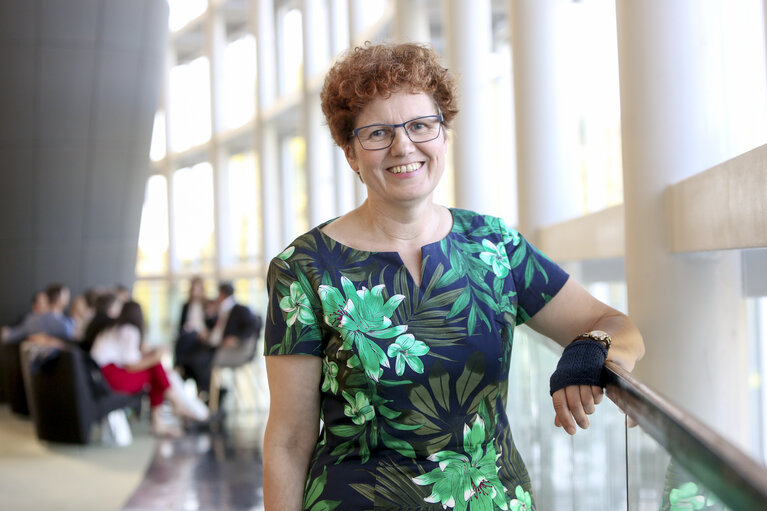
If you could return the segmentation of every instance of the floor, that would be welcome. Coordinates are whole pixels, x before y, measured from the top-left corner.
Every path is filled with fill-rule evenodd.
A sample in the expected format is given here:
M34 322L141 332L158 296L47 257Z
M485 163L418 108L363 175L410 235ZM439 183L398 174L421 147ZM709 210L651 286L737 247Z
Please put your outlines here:
M119 446L99 441L98 427L94 427L94 442L88 445L59 444L40 441L36 435L33 421L29 418L14 414L7 403L1 403L0 408L0 511L119 511L142 481L155 451L156 443L149 431L148 421L136 422L133 426L133 442L128 446Z
M167 510L172 511L216 510L225 511L252 511L263 510L261 451L268 404L264 394L263 368L256 363L244 374L239 372L226 383L231 390L222 404L224 413L222 421L203 431L192 432L179 439L157 441L155 453L142 481L123 507L123 511Z
M141 483L124 507L124 511L165 510L224 510L239 511L263 509L262 496L261 449L257 434L258 428L238 424L227 426L220 431L193 433L179 439L158 441L154 456Z

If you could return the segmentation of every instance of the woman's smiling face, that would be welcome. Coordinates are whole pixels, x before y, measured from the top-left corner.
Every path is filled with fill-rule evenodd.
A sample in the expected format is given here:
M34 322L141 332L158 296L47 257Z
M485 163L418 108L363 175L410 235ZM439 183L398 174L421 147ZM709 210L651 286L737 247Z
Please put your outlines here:
M425 200L431 200L432 194L444 171L447 144L443 127L438 138L427 142L414 143L409 139L403 128L396 128L394 140L389 148L371 151L363 149L355 137L345 152L349 165L359 173L367 188L368 196L371 200L403 205L412 205ZM419 117L438 114L437 107L432 98L424 93L396 92L387 98L378 98L367 105L357 117L356 128L374 124L400 124Z

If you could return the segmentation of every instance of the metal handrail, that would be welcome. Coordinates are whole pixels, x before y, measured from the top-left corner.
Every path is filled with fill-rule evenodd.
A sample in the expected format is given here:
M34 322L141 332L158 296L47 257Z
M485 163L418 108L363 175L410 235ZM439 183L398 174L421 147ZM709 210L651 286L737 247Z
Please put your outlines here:
M630 373L613 362L609 361L604 364L607 395L616 405L658 443L693 476L730 508L739 511L767 511L767 468L761 465L735 445L634 377Z

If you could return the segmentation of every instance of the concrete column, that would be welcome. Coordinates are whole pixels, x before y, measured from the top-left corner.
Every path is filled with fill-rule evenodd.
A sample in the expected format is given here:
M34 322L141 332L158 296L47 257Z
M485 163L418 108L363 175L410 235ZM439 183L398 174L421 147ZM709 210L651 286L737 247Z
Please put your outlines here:
M447 55L450 69L459 75L460 112L453 124L453 132L449 136L449 143L452 147L455 175L456 207L491 213L494 207L488 203L489 190L494 186L488 167L489 144L481 129L492 115L488 99L489 84L487 78L487 62L491 47L491 0L478 0L474 2L466 2L462 0L444 0L446 20L445 28Z
M215 279L220 281L220 269L227 256L226 247L230 246L231 234L226 210L228 203L228 195L224 180L227 174L223 170L226 164L226 159L218 142L218 136L224 129L222 101L222 88L221 79L224 75L223 70L223 55L226 44L226 27L222 14L219 10L211 8L205 13L205 54L209 63L210 102L211 112L211 138L208 144L208 159L211 165L213 174L213 183L215 239L213 254L213 266Z
M510 0L511 40L513 67L519 214L519 230L535 244L538 229L579 215L579 169L569 157L576 132L562 93L568 82L564 74L561 53L558 49L564 42L559 39L557 27L561 20L562 0L541 2L537 0Z
M363 23L360 2L353 0L348 0L349 37L350 43L350 47L352 48L358 45L357 39L365 28ZM355 201L358 205L363 203L367 197L367 190L364 184L359 180L356 174L354 176L354 189Z
M255 146L257 151L261 180L261 206L263 251L262 259L266 266L283 248L282 225L280 209L280 184L277 134L272 123L267 122L265 111L272 105L276 97L277 81L273 0L257 0L253 23L257 49L257 100L258 108L255 125Z
M319 94L319 87L315 85L325 68L328 61L327 55L321 53L329 47L319 40L326 35L327 24L314 22L323 18L320 2L313 0L304 0L302 7L303 51L304 59L302 113L302 130L306 145L306 168L309 226L313 227L335 215L336 207L333 180L334 174L332 150L333 144L321 110Z
M133 284L141 209L149 167L149 147L160 85L168 18L168 6L163 0L139 0L131 2L26 0L0 1L0 136L0 218L4 219L0 235L0 324L5 324L28 307L28 297L52 281L62 281L77 292L94 285Z
M642 330L647 346L647 354L636 370L639 377L736 443L744 443L749 439L746 320L741 288L740 257L738 251L671 255L667 238L664 193L668 186L732 157L726 146L728 126L723 120L727 76L720 72L724 59L719 11L726 8L724 0L632 1L618 0L617 9L622 119L622 132L626 226L626 267L629 313Z
M357 206L355 192L355 185L356 175L349 167L342 150L334 145L332 152L334 174L336 213L340 215L345 213ZM349 47L350 40L349 35L349 11L348 0L329 0L329 29L331 37L330 53L332 62Z
M431 42L427 3L423 0L396 0L395 5L394 28L394 39L399 42Z

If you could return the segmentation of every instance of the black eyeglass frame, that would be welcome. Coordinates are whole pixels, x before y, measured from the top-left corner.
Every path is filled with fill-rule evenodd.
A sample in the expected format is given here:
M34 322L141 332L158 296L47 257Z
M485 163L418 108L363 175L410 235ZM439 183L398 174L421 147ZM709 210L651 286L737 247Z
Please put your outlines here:
M395 132L397 128L402 127L410 141L414 143L422 143L429 142L438 138L441 132L444 121L442 114L433 114L414 118L399 124L392 124L378 123L360 127L353 130L353 137L357 138L358 141L363 149L369 151L374 151L388 149L393 143L395 136ZM364 129L377 126L384 127L391 127L392 129L390 142L384 147L369 149L365 147L359 137L359 132ZM436 135L432 138L427 140L416 141L412 140L410 134L405 126L415 121L428 118L438 118L439 122L439 128Z

